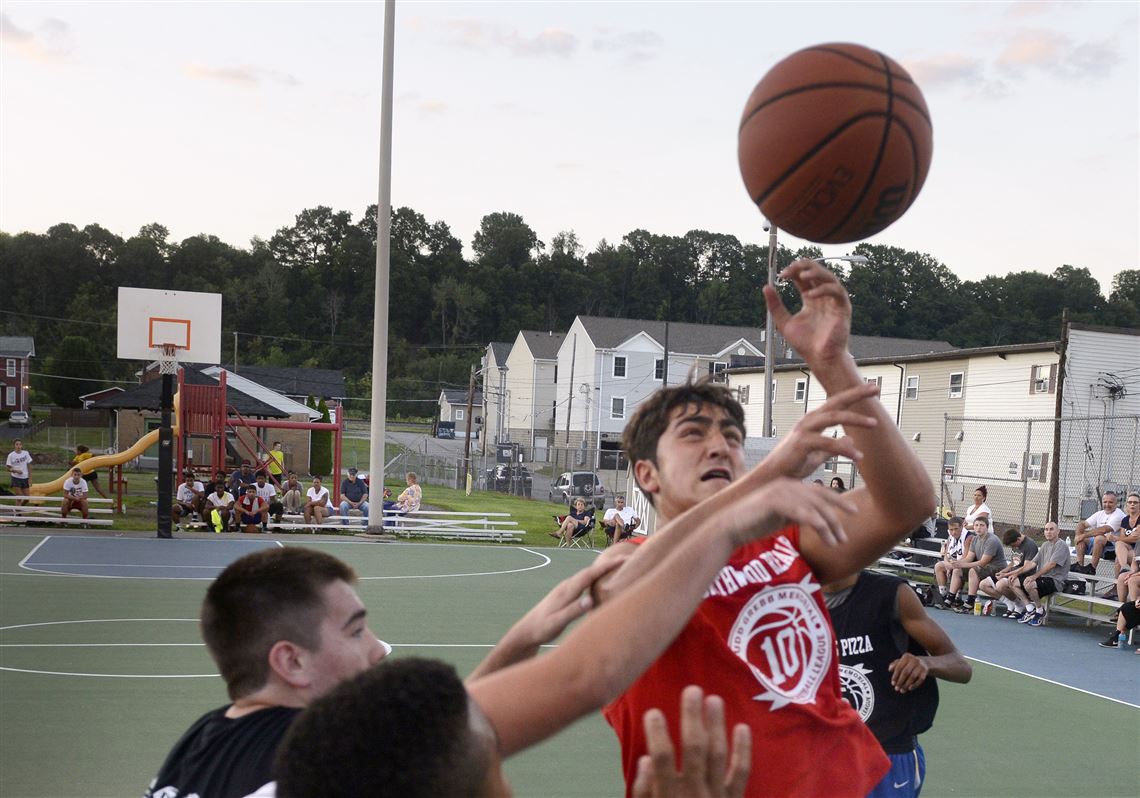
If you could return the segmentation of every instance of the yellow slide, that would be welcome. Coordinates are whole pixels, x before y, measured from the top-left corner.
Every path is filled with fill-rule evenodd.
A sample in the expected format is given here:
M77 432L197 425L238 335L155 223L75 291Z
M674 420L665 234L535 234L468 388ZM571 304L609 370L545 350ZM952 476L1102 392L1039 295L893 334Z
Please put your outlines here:
M97 469L118 465L129 461L139 456L148 448L158 442L160 430L155 429L145 435L124 451L112 454L91 457L77 464L85 475ZM61 491L63 484L70 475L71 467L62 475L51 482L31 484L29 492L31 496L46 496ZM174 420L173 434L178 435L178 395L174 394L174 412L172 416Z

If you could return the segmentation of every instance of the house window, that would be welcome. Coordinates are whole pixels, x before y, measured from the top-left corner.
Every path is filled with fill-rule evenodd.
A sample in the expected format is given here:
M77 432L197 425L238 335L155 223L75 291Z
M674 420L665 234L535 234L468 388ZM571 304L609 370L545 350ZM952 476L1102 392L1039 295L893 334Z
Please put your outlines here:
M743 405L749 404L750 386L745 385L738 388L739 403Z
M834 459L827 460L823 465L823 471L829 473L837 473L838 460L833 458Z
M713 378L713 382L722 384L726 382L726 375L723 373L727 367L727 362L709 362L709 373Z
M626 356L615 356L613 360L612 376L616 378L626 378Z
M1019 467L1017 461L1009 461L1008 466L1008 475L1011 477L1015 477L1018 475Z
M557 362L554 366L554 373L553 380L554 384L557 384L558 380L558 367Z
M5 393L6 394L5 403L8 407L16 407L16 391L15 387L7 387Z
M873 383L877 385L881 390L882 384L882 377L880 376L878 377L868 378L864 378L864 383Z
M1042 463L1042 454L1030 454L1028 460L1026 477L1030 480L1041 481Z
M956 471L957 451L955 450L944 451L942 463L943 473L943 477L945 481L953 480Z
M794 402L799 403L805 402L807 387L807 379L797 379L795 382Z
M1032 366L1030 385L1030 394L1050 393L1054 393L1055 388L1056 370L1056 364L1050 366L1038 365Z
M910 400L917 400L919 395L919 376L910 376L906 378L905 395L905 399Z
M557 427L557 399L552 402L552 408L551 423L553 427Z
M13 358L8 358L6 361L6 376L11 378L16 376L16 360Z
M654 379L661 382L664 378L665 372L665 363L664 359L656 359L655 362Z
M956 373L951 373L949 377L948 398L961 398L963 394L964 378L964 373L960 372Z
M460 421L464 420L465 409L457 408L453 410L454 414L454 421Z
M625 419L625 401L624 397L611 397L611 419Z
M777 386L778 384L774 379L770 387L771 389L771 399L773 403L775 403L777 394Z

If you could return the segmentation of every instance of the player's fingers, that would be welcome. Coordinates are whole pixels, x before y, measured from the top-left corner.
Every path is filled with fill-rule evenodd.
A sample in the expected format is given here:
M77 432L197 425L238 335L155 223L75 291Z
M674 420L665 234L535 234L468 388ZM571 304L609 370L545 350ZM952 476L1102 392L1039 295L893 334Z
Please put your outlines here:
M725 782L726 786L725 793L726 798L740 798L744 796L750 774L752 757L751 748L751 730L746 724L737 724L733 731L733 740L730 760Z
M710 794L715 797L724 795L725 771L728 758L728 744L725 726L725 702L718 696L707 696L704 702L704 720L708 735L708 751L706 776Z
M661 711L655 708L647 711L643 718L643 722L646 738L646 745L648 754L651 758L655 781L659 785L672 783L675 779L675 762L673 746L669 736L665 717Z
M877 418L856 411L827 408L820 408L805 416L797 423L797 427L814 431L819 431L834 426L853 426L867 428L877 426Z
M633 798L659 798L654 795L653 785L654 779L653 761L649 755L644 755L638 758L637 771L632 792Z
M699 686L691 685L683 690L681 697L681 780L692 791L705 782L707 767L708 736L703 717L703 692Z
M771 315L777 328L781 328L791 317L790 313L784 305L778 293L774 287L770 285L765 285L763 291L767 312Z

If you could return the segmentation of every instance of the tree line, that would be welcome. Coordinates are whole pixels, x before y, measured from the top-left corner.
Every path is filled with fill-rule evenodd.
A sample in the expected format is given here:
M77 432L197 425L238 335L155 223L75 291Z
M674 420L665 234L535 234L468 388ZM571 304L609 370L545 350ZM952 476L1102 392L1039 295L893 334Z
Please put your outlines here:
M64 406L77 406L77 396L106 385L102 380L130 380L139 364L116 360L115 313L117 286L217 292L223 294L223 357L232 362L235 332L238 364L344 369L351 397L370 395L376 222L375 205L354 220L351 213L320 206L301 211L290 226L240 249L206 233L173 242L166 227L153 222L125 239L98 225L57 224L44 233L0 233L0 280L6 297L0 319L2 335L34 335L38 354L33 367L36 394ZM462 387L489 340L513 341L519 329L565 330L578 314L762 327L766 317L760 290L767 276L768 246L742 242L733 235L694 230L678 237L634 229L615 244L604 240L587 253L573 232L561 232L547 243L515 212L486 214L472 238L469 258L448 225L403 206L392 212L389 331L389 416L429 415L441 387ZM884 245L859 244L854 251L870 262L834 267L852 297L856 334L946 340L959 347L1020 343L1059 338L1062 308L1075 321L1122 327L1140 327L1140 269L1116 273L1107 298L1087 268L1063 264L1050 272L1026 271L963 281L932 255ZM821 255L814 246L792 251L779 244L775 258L780 268L798 258ZM794 291L785 285L786 301L794 302ZM351 410L366 411L365 401Z

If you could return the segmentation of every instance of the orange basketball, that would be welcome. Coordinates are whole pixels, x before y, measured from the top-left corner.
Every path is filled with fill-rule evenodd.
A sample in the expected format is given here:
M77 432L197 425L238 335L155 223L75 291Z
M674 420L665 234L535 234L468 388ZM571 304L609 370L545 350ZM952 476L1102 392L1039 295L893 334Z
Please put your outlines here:
M932 156L932 125L921 91L901 65L883 54L856 44L826 44L799 50L774 66L755 87L745 106L739 132L738 160L747 192L773 224L795 236L819 243L843 243L864 239L886 228L910 207L926 179Z

